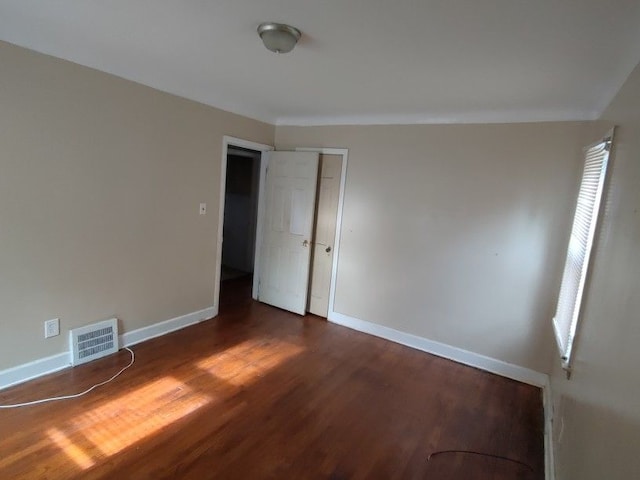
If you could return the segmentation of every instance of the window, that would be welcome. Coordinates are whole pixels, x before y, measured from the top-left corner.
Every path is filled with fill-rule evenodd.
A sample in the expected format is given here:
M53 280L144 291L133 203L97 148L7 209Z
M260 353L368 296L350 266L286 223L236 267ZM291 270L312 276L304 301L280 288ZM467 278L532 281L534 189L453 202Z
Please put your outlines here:
M609 135L596 144L586 148L584 169L577 201L557 307L553 323L556 338L561 355L563 368L569 372L570 368L573 343L576 333L580 316L583 294L587 278L590 256L594 239L604 186L613 133L613 129Z

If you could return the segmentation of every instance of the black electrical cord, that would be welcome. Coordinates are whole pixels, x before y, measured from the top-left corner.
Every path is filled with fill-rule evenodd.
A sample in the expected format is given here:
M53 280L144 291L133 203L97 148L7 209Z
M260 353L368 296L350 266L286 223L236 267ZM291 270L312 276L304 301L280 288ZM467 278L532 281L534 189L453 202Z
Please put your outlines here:
M533 468L528 464L515 459L503 456L480 452L475 451L463 450L445 450L441 451L437 451L432 453L428 456L427 461L430 461L432 457L443 454L452 453L459 453L476 455L499 459L507 461L521 465L529 469L531 472L535 472Z

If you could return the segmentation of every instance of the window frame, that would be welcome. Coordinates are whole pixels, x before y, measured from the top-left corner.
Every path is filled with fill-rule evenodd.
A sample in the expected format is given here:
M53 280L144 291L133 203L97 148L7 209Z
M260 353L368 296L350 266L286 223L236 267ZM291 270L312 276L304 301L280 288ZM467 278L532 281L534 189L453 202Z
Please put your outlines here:
M614 129L611 129L602 139L584 148L583 161L583 172L577 197L569 239L569 243L565 257L563 274L555 314L552 321L553 328L561 359L562 367L570 376L575 340L583 310L586 288L589 280L590 266L593 259L593 249L603 210L602 205L607 184L607 180L614 134ZM602 146L603 155L592 209L588 217L588 230L585 237L584 223L579 223L583 216L580 212L580 201L585 197L585 193L593 193L593 187L589 188L589 183L593 183L593 176L588 176L590 154L593 149ZM578 282L577 286L572 286L571 282L576 280L575 275L578 269L574 267L572 248L580 240L584 246L583 258L580 267ZM572 307L570 318L566 315L561 321L558 317L565 313L565 300Z

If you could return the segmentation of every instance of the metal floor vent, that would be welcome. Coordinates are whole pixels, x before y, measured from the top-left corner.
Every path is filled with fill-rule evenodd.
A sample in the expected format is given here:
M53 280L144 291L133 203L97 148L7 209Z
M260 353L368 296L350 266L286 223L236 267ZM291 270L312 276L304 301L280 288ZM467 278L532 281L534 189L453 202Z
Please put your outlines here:
M70 331L70 341L71 361L74 366L88 362L108 355L117 352L119 348L118 339L117 319L114 318L86 326L74 329Z

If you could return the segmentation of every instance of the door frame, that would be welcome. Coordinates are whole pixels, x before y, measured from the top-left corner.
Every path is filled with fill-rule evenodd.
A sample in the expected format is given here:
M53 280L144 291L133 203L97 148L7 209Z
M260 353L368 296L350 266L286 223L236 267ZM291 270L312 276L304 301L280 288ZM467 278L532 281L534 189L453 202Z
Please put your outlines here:
M341 177L340 181L338 205L336 219L336 225L334 243L334 253L331 272L327 320L332 320L335 312L334 308L340 245L345 191L347 170L348 156L348 149L342 148L315 148L301 147L294 150L301 151L317 152L321 154L334 155L338 155L342 156Z
M260 163L260 176L258 184L258 209L256 227L256 237L252 293L252 298L258 300L258 290L260 257L262 238L262 226L264 217L265 201L264 185L268 163L269 153L275 150L274 146L263 144L240 138L223 135L219 192L218 231L216 247L216 262L214 276L214 316L218 316L221 276L224 216L226 185L227 159L229 146L245 148L261 152ZM330 155L342 155L342 163L334 245L334 252L330 282L328 313L327 320L331 320L335 313L334 308L343 214L348 158L348 148L300 147L296 147L294 151L307 151Z
M222 144L222 156L220 174L218 224L218 231L216 247L216 263L214 277L214 316L218 315L219 309L221 274L225 201L227 164L228 150L230 146L250 149L261 153L260 160L260 175L258 183L258 199L256 227L256 235L252 294L252 298L257 299L262 224L264 212L264 183L266 176L269 152L274 150L273 146L225 135Z

